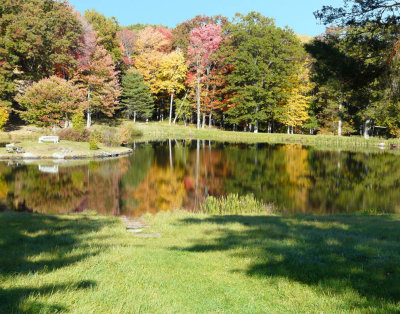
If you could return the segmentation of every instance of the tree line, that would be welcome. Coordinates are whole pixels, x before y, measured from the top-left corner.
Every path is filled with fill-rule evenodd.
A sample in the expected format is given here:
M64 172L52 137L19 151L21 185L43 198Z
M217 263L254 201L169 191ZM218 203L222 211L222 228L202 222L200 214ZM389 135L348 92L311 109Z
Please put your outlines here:
M198 128L217 126L227 129L250 131L348 135L354 134L392 136L400 136L400 124L398 50L400 46L398 12L398 3L387 0L363 1L347 0L342 8L324 7L315 13L316 17L328 26L324 34L307 40L290 29L277 27L274 20L258 13L238 14L230 20L222 16L199 16L181 23L172 29L159 25L135 24L121 27L116 18L108 18L93 9L81 15L65 0L4 0L0 6L0 122L3 126L9 118L17 118L42 126L68 127L74 118L85 119L88 128L94 119L125 117L135 121L166 120L170 123L195 123Z

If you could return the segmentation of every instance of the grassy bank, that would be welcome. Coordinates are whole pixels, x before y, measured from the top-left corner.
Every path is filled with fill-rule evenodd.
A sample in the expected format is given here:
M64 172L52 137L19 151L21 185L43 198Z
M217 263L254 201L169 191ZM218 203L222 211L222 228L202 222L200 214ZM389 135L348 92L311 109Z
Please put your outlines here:
M218 141L238 143L265 143L288 144L299 144L316 146L329 148L330 147L339 147L369 148L378 149L378 144L385 143L388 150L391 144L400 144L400 139L384 139L376 137L365 139L360 136L342 136L342 137L326 135L316 135L294 134L274 133L270 134L266 133L258 133L226 131L220 129L207 127L198 130L194 125L187 126L179 125L175 125L169 126L168 123L134 123L125 121L122 125L130 125L143 134L135 139L137 142L146 141L151 141L164 140L169 138L174 139L194 139Z
M42 158L47 159L58 158L62 155L66 158L93 158L101 156L104 154L127 154L132 150L124 147L108 147L102 144L98 144L98 150L90 150L89 143L84 142L62 141L56 144L52 143L39 143L36 141L26 141L16 144L16 145L23 148L24 153L16 154L18 153L8 153L5 147L0 148L0 159L25 158Z
M120 219L90 215L52 216L6 213L0 215L0 312L54 312L58 311L108 313L150 312L155 313L188 312L192 313L225 312L229 313L276 312L395 312L400 310L400 216L217 216L196 215L181 212L172 214L164 213L144 218L151 224L145 232L160 232L161 238L139 238L126 232Z
M188 140L193 139L217 141L235 143L250 143L293 144L311 145L318 148L327 149L333 148L338 149L349 149L359 151L379 151L378 144L385 143L387 151L392 143L400 146L400 139L386 139L375 137L365 139L360 136L345 136L317 135L274 133L270 134L264 133L258 133L226 131L218 128L206 128L198 130L194 125L185 126L180 124L169 126L168 122L135 123L125 120L114 120L113 127L120 130L126 128L133 130L134 138L134 142L139 142L160 141L168 139L175 139ZM44 134L51 134L51 130L28 127L30 126L26 126L14 131L0 132L0 142L22 142L29 141L33 142L37 141L38 137ZM94 124L91 130L101 131L109 122Z

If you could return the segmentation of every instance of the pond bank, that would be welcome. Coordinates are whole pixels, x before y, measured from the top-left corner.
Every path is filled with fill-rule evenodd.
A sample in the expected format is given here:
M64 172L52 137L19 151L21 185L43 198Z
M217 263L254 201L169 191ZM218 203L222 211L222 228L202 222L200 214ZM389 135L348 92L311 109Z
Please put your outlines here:
M77 159L100 158L105 158L116 157L131 154L133 150L126 147L108 147L102 144L98 145L99 149L95 150L89 150L89 143L84 142L62 141L56 144L54 143L39 143L36 141L24 141L26 142L16 143L16 146L20 147L23 151L23 153L8 153L5 147L0 147L0 160L23 160L46 159Z
M45 215L13 213L0 213L0 248L5 254L0 254L0 312L146 312L151 313L194 312L199 313L222 312L230 313L289 312L303 313L368 312L400 312L400 269L398 263L400 256L400 215L330 215L326 216L312 215L279 216L255 215L216 216L176 212L144 216L144 233L160 233L163 237L141 238L127 232L121 219L90 214L60 215Z
M171 139L193 139L217 141L233 143L246 143L250 144L257 143L284 144L296 144L312 146L326 149L333 148L337 149L344 148L348 148L360 150L364 149L377 150L388 150L394 145L397 150L400 145L400 139L385 139L371 136L368 140L360 136L347 136L319 135L294 134L276 133L259 133L226 131L214 127L210 128L206 126L204 129L198 129L193 125L184 126L182 125L175 125L169 126L168 123L161 122L143 123L134 123L130 121L123 121L120 125L131 126L142 134L133 138L137 142L157 141Z

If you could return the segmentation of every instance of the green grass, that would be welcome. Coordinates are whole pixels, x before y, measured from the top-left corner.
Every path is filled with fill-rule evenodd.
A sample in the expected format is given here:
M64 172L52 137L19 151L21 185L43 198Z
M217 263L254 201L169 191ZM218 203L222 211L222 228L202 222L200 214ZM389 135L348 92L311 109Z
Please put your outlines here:
M236 143L260 143L283 144L298 144L315 146L321 148L327 149L332 148L351 148L354 150L364 151L368 150L373 151L378 151L378 144L384 142L387 150L391 144L400 144L400 139L385 139L377 137L372 137L365 139L360 136L349 136L315 135L297 134L273 133L259 133L226 131L216 128L210 128L206 127L198 130L194 125L175 125L169 126L167 122L138 123L134 124L128 121L123 121L121 125L129 125L143 134L135 138L136 142L158 141L168 139L194 139L218 141Z
M22 147L26 153L30 153L37 156L41 158L52 158L54 153L61 153L68 157L91 157L102 152L113 153L123 153L131 150L129 148L121 147L108 147L102 144L98 144L99 150L90 150L89 143L83 142L61 141L57 144L51 143L39 143L36 141L26 141L24 142L18 143L15 145ZM21 154L7 153L6 148L3 146L0 150L0 158L4 157L9 158L15 156L21 156ZM72 152L63 152L62 149L70 149Z
M112 127L119 128L125 127L133 130L135 142L139 142L160 141L168 139L185 139L189 140L193 139L217 141L236 143L248 143L297 144L308 145L323 149L342 149L365 152L372 151L370 152L379 151L378 144L382 142L386 144L386 149L389 149L390 144L396 144L400 145L400 139L395 138L391 139L386 139L377 137L373 137L366 139L360 136L348 136L316 135L298 134L274 133L270 134L264 133L258 133L226 131L215 127L211 128L207 126L203 129L198 130L194 125L185 126L181 124L169 126L168 122L133 123L132 121L124 119L115 119L96 123L90 130L104 131L109 124L112 123ZM19 130L8 132L0 132L0 142L31 141L36 142L38 137L44 134L51 134L51 130L45 128L41 133L37 127L35 132L31 132L32 127L26 126Z
M126 232L121 221L114 218L83 214L67 216L52 216L11 213L0 214L0 313L16 312L133 313L207 313L211 312L240 313L279 313L400 312L400 216L392 215L373 216L363 215L301 216L211 216L178 212L144 217L151 225L143 232L160 232L161 238L138 238Z

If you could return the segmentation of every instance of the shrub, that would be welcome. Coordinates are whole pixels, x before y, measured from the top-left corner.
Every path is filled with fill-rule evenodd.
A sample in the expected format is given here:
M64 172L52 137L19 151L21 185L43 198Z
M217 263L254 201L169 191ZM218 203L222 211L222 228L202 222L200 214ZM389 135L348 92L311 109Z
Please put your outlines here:
M85 129L85 121L84 116L82 112L77 112L72 118L73 130L83 133Z
M99 143L100 133L96 131L95 131L90 134L89 148L91 150L95 150L99 149L98 145Z
M118 129L111 127L103 127L100 131L100 133L98 139L99 141L107 146L118 146L121 144L120 139L120 135Z
M91 150L95 150L99 149L98 145L98 141L96 139L92 138L91 138L89 142L89 149Z
M269 207L265 204L259 201L255 198L253 194L248 195L244 196L240 196L237 194L229 194L226 196L218 197L208 196L205 201L201 205L201 209L204 213L217 215L232 214L245 214L258 213L268 211Z
M9 113L8 109L4 107L0 107L0 130L2 130L4 126L7 122L9 117Z
M64 140L80 142L88 142L90 138L90 131L86 129L83 130L83 132L77 131L71 128L67 128L59 131L58 134L60 140Z

